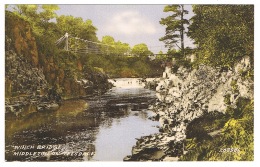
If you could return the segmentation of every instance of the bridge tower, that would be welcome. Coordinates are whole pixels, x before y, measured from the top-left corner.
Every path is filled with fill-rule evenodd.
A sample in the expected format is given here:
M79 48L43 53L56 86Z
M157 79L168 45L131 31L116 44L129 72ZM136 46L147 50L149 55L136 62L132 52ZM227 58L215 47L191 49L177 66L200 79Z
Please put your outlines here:
M69 35L66 31L65 36L65 50L68 51L69 51Z

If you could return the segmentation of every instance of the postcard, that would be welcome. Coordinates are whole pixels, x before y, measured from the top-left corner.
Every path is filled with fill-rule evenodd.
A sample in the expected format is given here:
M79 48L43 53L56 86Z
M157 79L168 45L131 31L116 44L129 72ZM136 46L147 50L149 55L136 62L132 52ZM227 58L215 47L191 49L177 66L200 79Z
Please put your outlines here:
M242 4L216 4L212 5L194 4L166 4L160 5L106 4L5 4L5 11L5 162L47 162L128 161L160 161L165 162L174 161L254 161L254 5Z

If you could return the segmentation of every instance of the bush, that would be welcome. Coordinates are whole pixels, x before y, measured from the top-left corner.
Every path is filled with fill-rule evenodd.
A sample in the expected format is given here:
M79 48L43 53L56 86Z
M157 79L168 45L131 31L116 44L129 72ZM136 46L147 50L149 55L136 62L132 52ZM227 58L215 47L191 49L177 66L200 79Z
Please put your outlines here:
M212 140L204 140L204 143L200 140L195 140L194 138L186 139L186 149L188 149L188 153L183 156L179 159L183 161L189 160L224 161L233 161L237 160L242 161L250 161L254 160L254 133L253 129L254 125L254 118L253 113L254 109L252 100L243 98L239 98L237 104L237 109L228 108L235 114L227 114L224 116L216 117L212 124L212 125L207 124L213 120L209 118L205 123L205 116L194 121L193 126L192 123L188 126L192 127L196 125L199 127L207 128L214 127L221 127L222 132ZM222 122L216 126L217 121ZM192 128L188 130L192 132ZM194 123L197 122L197 124ZM196 135L199 136L199 134Z

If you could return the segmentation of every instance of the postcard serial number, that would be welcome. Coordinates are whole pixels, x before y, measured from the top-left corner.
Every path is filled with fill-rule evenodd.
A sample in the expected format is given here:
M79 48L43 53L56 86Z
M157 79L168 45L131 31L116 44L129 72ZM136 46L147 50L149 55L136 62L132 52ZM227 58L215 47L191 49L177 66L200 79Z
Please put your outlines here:
M221 148L219 151L219 152L224 153L235 153L240 152L239 148Z

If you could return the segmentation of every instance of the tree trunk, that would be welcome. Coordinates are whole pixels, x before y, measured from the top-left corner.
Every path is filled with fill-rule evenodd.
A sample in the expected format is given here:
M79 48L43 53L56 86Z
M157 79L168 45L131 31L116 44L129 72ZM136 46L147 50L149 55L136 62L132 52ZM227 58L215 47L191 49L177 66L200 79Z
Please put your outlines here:
M185 56L184 47L184 32L185 28L183 23L184 9L184 5L181 5L181 28L180 32L181 38L181 50L183 57Z

